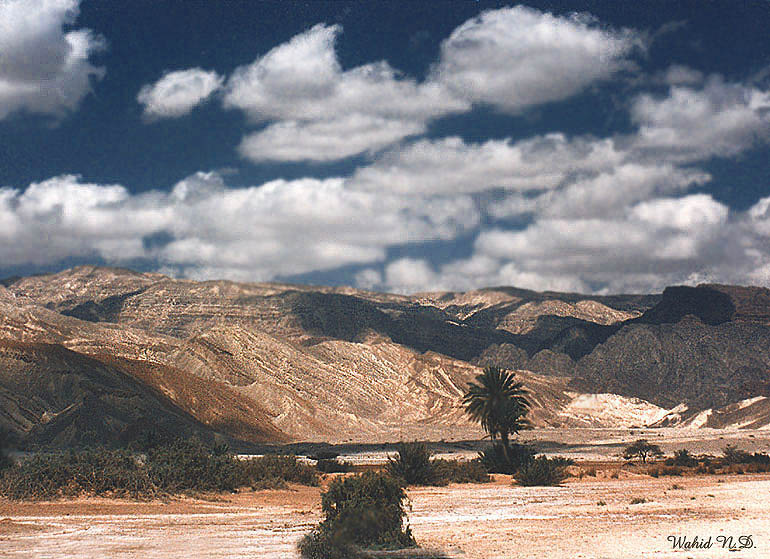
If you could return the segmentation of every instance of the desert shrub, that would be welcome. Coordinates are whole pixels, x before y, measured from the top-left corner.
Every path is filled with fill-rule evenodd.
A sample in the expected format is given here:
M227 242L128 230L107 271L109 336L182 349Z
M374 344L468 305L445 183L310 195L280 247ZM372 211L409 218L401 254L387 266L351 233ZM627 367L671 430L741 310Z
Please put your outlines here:
M738 449L732 445L727 445L723 450L723 455L722 460L724 464L729 465L741 464L746 465L753 465L760 466L760 468L751 468L757 471L765 471L762 467L770 468L770 456L765 453L751 453Z
M556 456L550 459L552 461L557 465L565 468L569 466L575 465L575 461L569 458L558 456Z
M197 490L202 491L234 491L243 481L241 467L236 458L229 454L216 455L195 439L185 440L179 439L167 445L158 447L149 451L146 462L148 473L153 483L165 491L174 492Z
M434 485L440 481L431 460L432 453L425 443L417 442L402 442L398 444L396 456L389 458L386 467L387 472L392 476L402 480L409 485Z
M630 460L634 458L639 458L644 463L646 463L647 459L663 455L659 446L648 442L646 439L639 439L625 448L623 454L624 458Z
M696 465L697 461L694 456L690 454L689 450L685 449L682 449L675 451L674 456L671 460L671 464L667 459L667 465L671 465L685 467L691 467Z
M596 477L597 475L597 470L595 467L591 467L585 470L585 475L592 477Z
M515 474L521 467L531 462L535 455L534 450L528 445L515 443L510 445L507 458L502 444L495 442L491 446L479 453L479 460L489 473Z
M0 428L0 471L13 465L13 461L8 454L8 450L16 443L16 439L12 432L4 428Z
M763 465L766 466L770 466L770 455L763 453L754 453L750 459L750 463Z
M0 479L0 494L13 499L46 499L64 496L93 495L112 495L137 497L148 497L156 494L156 488L148 476L146 470L137 462L132 454L124 450L92 449L78 452L51 453L32 455L5 471Z
M739 449L733 445L728 445L723 448L723 462L728 465L749 463L751 459L751 454L745 451Z
M322 508L325 518L313 531L302 539L299 545L300 554L307 559L346 559L360 556L359 550L368 548L395 549L416 546L410 528L404 523L406 516L405 502L407 498L400 480L382 473L366 472L360 475L334 480L322 495Z
M647 470L647 474L651 476L656 478L660 476L678 476L682 475L682 469L677 466L664 466L660 466L652 467Z
M352 471L352 465L348 462L338 460L335 458L333 459L323 459L317 460L315 467L319 472L326 473L344 473Z
M239 461L240 481L242 485L249 485L253 488L277 487L289 482L314 486L318 485L318 472L314 467L300 462L295 455L269 455Z
M529 486L540 486L559 485L562 481L569 477L561 460L551 459L544 455L540 455L533 459L527 464L521 467L515 475L515 479L520 485Z
M646 503L648 501L644 498L638 497L634 497L630 502L631 505L642 504Z
M682 476L683 471L680 467L676 466L663 466L661 470L662 475L671 476Z
M752 462L752 463L746 465L745 470L748 473L761 473L770 471L770 465L761 463Z
M486 469L479 459L468 461L437 459L432 461L432 465L437 479L444 483L488 483L491 479Z

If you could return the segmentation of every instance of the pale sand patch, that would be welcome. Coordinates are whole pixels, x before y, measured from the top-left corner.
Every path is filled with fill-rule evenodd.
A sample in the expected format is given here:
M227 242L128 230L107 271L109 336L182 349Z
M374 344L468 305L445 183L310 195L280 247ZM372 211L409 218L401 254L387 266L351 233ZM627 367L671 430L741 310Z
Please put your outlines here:
M459 485L437 488L413 488L408 491L413 504L409 520L419 542L427 547L447 550L454 555L471 559L514 558L560 559L717 558L770 558L770 502L770 475L758 474L738 476L712 476L660 478L636 477L572 480L561 487L529 488L512 486L507 476L498 476L494 484ZM15 530L13 534L0 534L0 557L44 558L124 558L253 557L280 559L296 557L295 544L321 518L318 488L296 487L291 490L244 492L216 502L192 499L177 500L167 503L134 503L101 499L83 499L72 502L11 504L0 500L0 518L9 518L14 526L34 526L33 531ZM719 535L752 535L755 549L729 553L723 549L672 551L667 535L683 535L715 538ZM634 497L646 498L646 504L630 505Z

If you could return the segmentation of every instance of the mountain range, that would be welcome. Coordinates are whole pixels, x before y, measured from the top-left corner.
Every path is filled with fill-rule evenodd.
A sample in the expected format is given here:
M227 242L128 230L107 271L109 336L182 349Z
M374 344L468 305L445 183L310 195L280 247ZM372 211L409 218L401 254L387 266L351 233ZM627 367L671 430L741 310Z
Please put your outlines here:
M530 393L532 423L542 427L630 427L653 426L769 428L770 424L770 289L719 285L668 287L662 294L595 296L500 287L464 292L436 292L407 295L378 293L350 288L174 279L158 274L103 267L79 267L54 274L5 279L0 286L0 426L15 432L30 445L61 447L99 443L128 442L150 431L244 444L302 441L379 442L413 439L445 440L482 437L480 428L466 419L460 402L468 383L488 364L516 371Z

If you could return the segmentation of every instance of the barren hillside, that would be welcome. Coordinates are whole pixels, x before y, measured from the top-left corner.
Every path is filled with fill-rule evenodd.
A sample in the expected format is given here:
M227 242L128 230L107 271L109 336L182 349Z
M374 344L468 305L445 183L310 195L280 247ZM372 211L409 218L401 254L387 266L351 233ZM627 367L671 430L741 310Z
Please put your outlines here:
M253 442L312 441L384 441L411 438L453 439L482 436L479 427L466 421L459 401L468 382L488 363L518 370L533 399L532 420L539 426L631 426L656 423L689 425L734 424L757 428L770 423L766 400L755 400L741 408L739 401L769 395L770 341L768 290L722 286L668 290L664 295L589 296L497 288L464 293L425 293L407 297L359 290L275 284L242 284L224 281L196 282L109 268L81 267L56 274L6 280L0 290L0 423L39 443L66 445L134 437L151 420L159 429Z

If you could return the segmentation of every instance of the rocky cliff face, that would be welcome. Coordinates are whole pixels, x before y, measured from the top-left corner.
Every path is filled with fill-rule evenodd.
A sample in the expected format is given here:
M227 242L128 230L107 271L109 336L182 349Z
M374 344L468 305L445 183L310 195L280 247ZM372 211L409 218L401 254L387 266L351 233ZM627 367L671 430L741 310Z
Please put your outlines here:
M535 402L531 416L536 425L637 425L646 421L685 422L706 409L718 409L755 396L770 385L770 298L768 290L722 286L668 289L664 294L599 297L498 288L464 293L425 293L407 297L340 288L186 281L116 269L83 267L56 274L6 280L0 290L0 423L41 443L64 445L134 436L149 418L165 431L254 442L298 440L381 441L414 438L480 437L480 429L465 419L460 401L468 382L488 363L518 370ZM688 413L666 415L669 408L685 403ZM761 404L751 426L763 425ZM734 412L714 412L714 417L733 418Z

